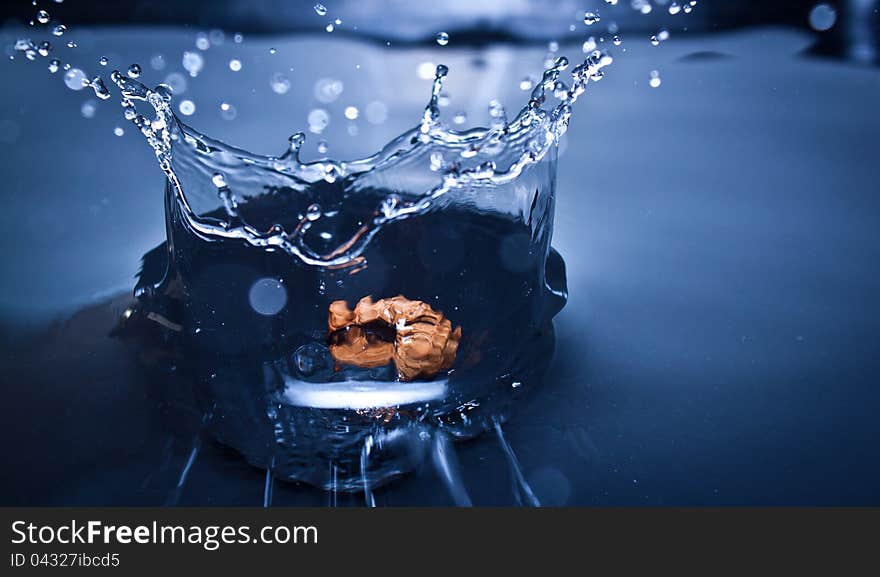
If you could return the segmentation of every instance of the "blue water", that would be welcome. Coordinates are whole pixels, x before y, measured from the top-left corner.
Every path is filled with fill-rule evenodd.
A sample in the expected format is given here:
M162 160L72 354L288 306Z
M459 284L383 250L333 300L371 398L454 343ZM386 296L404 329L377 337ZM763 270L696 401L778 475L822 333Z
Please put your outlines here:
M556 320L556 357L539 395L522 406L503 430L540 502L561 505L878 504L878 370L880 366L880 238L877 164L871 156L880 133L878 70L801 57L809 39L789 31L765 29L707 38L672 39L659 50L633 42L577 109L560 155L555 245L568 263L569 304ZM48 319L132 286L141 255L163 239L162 174L137 135L111 136L114 125L125 126L115 106L102 106L91 121L78 116L86 92L73 94L40 67L2 60L0 69L33 89L33 99L7 90L0 98L2 211L0 314L6 345L2 360L6 462L0 482L2 504L160 504L168 501L192 452L198 421L139 374L121 344L105 335L115 316L105 307L82 313L30 347L27 336ZM326 137L335 156L350 157L371 151L418 119L430 81L415 76L419 62L443 60L449 67L450 112L463 108L483 122L486 101L498 96L514 110L524 97L518 86L524 61L541 69L542 48L495 47L480 51L428 49L389 50L347 39L257 39L242 46L245 66L221 96L215 86L230 77L226 55L212 60L187 94L200 105L190 122L204 132L258 152L278 153L290 131L305 128L312 83L327 71L310 69L304 55L321 49L333 62L360 62L362 68L338 72L347 84ZM205 440L175 501L180 504L261 504L266 476L224 448ZM458 447L463 479L475 504L511 504L510 476L502 448L489 436ZM188 31L101 31L79 44L92 63L112 46L120 66L142 58L145 39L175 55L193 42ZM427 468L376 492L378 505L450 504L434 472ZM269 45L306 77L305 98L270 92ZM359 137L348 137L341 109L375 99L388 104L389 119L379 127L361 123ZM325 504L328 496L307 487L276 484L273 505ZM225 122L218 109L221 98L236 103L238 118ZM646 86L652 68L663 73L659 90ZM362 504L362 495L339 495L338 504Z

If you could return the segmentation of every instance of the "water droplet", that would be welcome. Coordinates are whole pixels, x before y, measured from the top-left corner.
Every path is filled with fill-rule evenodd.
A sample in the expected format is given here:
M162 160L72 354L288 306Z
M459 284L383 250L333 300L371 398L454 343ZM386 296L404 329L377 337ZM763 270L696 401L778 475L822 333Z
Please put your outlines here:
M826 3L820 3L813 7L809 15L810 26L817 31L826 31L832 28L836 22L837 17L837 13L834 7Z
M381 101L372 101L365 107L365 116L368 122L372 124L381 124L385 122L387 118L387 106Z
M433 80L435 75L436 68L436 64L432 62L423 62L418 65L417 70L417 74L420 79L427 80Z
M467 120L467 116L465 112L459 110L453 117L453 123L459 125L464 124Z
M359 114L359 110L353 106L349 106L345 108L344 113L345 117L350 120L354 120L358 118Z
M269 50L269 54L272 55L276 54L277 53L277 49L273 47L272 46Z
M153 70L159 71L164 69L166 65L165 57L161 54L156 54L151 57L150 61L150 65Z
M57 24L52 30L52 34L55 36L62 36L66 30L67 29L65 25L63 24Z
M327 142L328 141L322 140L317 143L317 148L318 152L322 154L326 154L329 150L329 146Z
M242 69L242 64L240 60L238 59L233 59L231 60L230 60L228 65L231 71L237 72Z
M681 10L681 6L676 2L672 2L669 7L668 10L669 14L674 15L678 14Z
M659 44L660 42L656 35L652 35L650 39L651 44L654 46L660 45Z
M207 50L210 46L210 42L207 34L203 33L198 33L195 44L198 49L203 51Z
M52 49L52 45L47 41L41 41L38 46L37 51L41 56L46 57L50 53Z
M252 286L248 295L250 305L254 311L263 316L272 316L277 314L285 307L287 300L287 292L283 284L280 280L273 278L263 278L256 281Z
M64 82L69 89L77 91L81 90L86 86L87 78L84 72L77 68L71 68L65 73Z
M179 109L180 113L186 116L190 116L195 112L196 108L195 103L191 100L187 99L182 101L181 101L179 105Z
M237 116L237 110L234 105L227 102L221 102L220 107L221 113L221 117L225 120L234 120Z
M223 30L217 29L212 29L208 35L211 44L216 46L224 44L225 40L225 34Z
M111 95L105 84L100 76L95 76L92 80L88 82L88 85L91 86L95 94L99 98L103 100L110 99Z
M335 28L333 23L328 23L325 27L325 31L329 33L333 32Z
M590 54L597 49L597 45L596 41L594 37L590 37L582 44L582 52L585 54Z
M235 33L233 37L233 41L237 44L241 44L243 41L243 35L240 33Z
M596 12L590 11L586 11L584 15L584 19L583 20L585 25L590 26L597 23L601 20L600 15Z
M200 72L204 65L204 60L201 54L197 52L185 51L182 57L182 66L192 77L196 77Z
M97 109L97 102L91 99L84 102L81 107L81 113L84 118L89 119L93 118L95 116Z
M662 84L662 80L661 80L659 71L653 69L650 73L650 78L649 85L653 88L658 88Z
M326 103L334 102L342 93L344 89L344 86L342 81L329 78L321 78L315 83L313 91L315 97L319 102Z
M308 115L307 120L309 127L309 131L315 134L321 134L329 123L330 119L329 115L326 110L318 108L310 111Z
M322 4L319 3L314 5L314 11L320 16L325 16L327 13L327 8Z
M622 41L619 36L615 35L612 39L612 43L616 46L620 46L622 43Z
M56 58L53 58L49 63L48 68L49 72L53 74L58 72L60 68L61 64L60 60Z
M444 32L439 32L436 36L436 42L441 46L445 46L447 45L449 41L449 37L448 33Z
M68 46L66 47L73 49L73 48L77 48L78 44L74 41L68 41L66 45Z
M45 10L39 10L36 15L36 20L41 24L45 24L49 22L50 18L49 13Z
M669 31L664 28L662 28L658 31L657 35L657 39L663 42L669 39L670 35Z
M534 84L532 77L524 77L520 82L518 87L522 90L527 91L532 89Z
M109 59L105 56L102 56L98 61L101 66L105 66L109 63Z
M274 93L281 94L286 94L290 89L291 83L287 76L279 72L272 75L270 79L270 86Z
M117 136L123 136L124 134L124 129L121 127L118 126L114 128L114 134Z
M163 83L171 89L173 93L179 95L187 91L188 83L186 77L182 74L178 72L173 72L167 75Z
M142 67L138 64L135 63L130 65L127 71L127 75L131 78L135 79L139 77L142 72Z
M617 5L618 1L619 0L605 0L606 3L610 5Z
M307 209L306 216L307 220L313 222L319 219L322 213L321 208L319 204L311 204Z

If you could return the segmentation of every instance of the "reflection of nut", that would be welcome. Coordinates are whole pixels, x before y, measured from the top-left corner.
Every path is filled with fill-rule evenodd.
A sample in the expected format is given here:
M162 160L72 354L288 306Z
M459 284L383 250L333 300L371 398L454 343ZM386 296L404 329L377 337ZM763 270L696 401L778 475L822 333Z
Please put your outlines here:
M334 301L329 308L328 326L331 338L330 351L337 363L369 368L383 366L393 359L400 379L405 380L436 375L439 371L452 368L461 336L461 328L452 329L451 322L424 302L408 300L403 295L374 302L371 297L365 297L358 302L354 310L349 309L346 301Z

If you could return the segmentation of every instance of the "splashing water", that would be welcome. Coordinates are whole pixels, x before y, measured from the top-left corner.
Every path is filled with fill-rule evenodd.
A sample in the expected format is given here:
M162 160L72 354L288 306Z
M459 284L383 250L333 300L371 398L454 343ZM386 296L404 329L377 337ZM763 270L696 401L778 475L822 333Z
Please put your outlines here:
M124 116L147 141L166 177L167 243L148 254L135 292L140 304L125 322L146 318L170 335L164 341L185 352L180 367L212 402L212 434L267 471L265 503L271 503L271 477L300 480L333 490L363 491L367 504L376 503L371 489L431 458L454 503L469 504L448 441L494 429L508 458L523 502L537 504L499 427L513 398L528 390L553 355L551 319L565 304L564 263L551 247L556 149L568 126L574 103L613 61L591 37L584 45L585 60L572 68L551 42L545 71L519 82L529 99L511 118L498 101L489 105L490 126L463 130L465 113L440 114L449 99L442 90L448 67L424 63L419 72L433 79L429 101L419 122L370 157L348 161L326 159L306 163L299 158L306 136L295 132L282 153L265 157L231 147L198 132L180 120L197 112L192 99L174 100L168 83L151 88L139 81L142 71L136 63L109 78L120 91ZM328 350L327 306L331 301L391 297L398 293L429 303L465 331L454 367L429 378L402 380L392 366L365 368L337 365ZM101 101L112 96L103 81L67 64L65 82L74 91L89 86ZM384 122L388 108L376 100L363 107L346 106L343 121ZM313 87L318 102L334 102L343 92L342 82L325 77ZM181 65L194 79L205 65L201 52L214 42L205 34L207 45L183 53ZM308 116L309 131L320 135L331 121L328 111L317 107ZM15 48L30 60L49 53L51 47L23 40ZM272 91L284 95L292 82L279 71L269 80ZM235 106L225 101L218 105L223 118L235 118ZM584 15L587 26L601 21L598 12ZM442 31L433 40L443 47L450 37ZM241 60L226 61L233 72L241 70ZM651 72L651 85L660 85L659 73ZM316 4L315 13L325 17L327 8ZM323 140L317 149L324 155L330 149ZM59 70L61 61L53 58L49 69Z

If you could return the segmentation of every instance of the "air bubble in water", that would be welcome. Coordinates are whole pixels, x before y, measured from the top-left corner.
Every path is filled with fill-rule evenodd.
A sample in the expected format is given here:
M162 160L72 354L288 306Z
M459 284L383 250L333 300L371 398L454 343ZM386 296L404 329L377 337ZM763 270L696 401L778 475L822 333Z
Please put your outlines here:
M809 15L810 26L817 31L826 31L832 28L836 22L837 17L837 13L834 7L826 3L820 3L813 7Z
M650 76L649 85L653 88L658 88L662 84L662 80L661 80L659 71L655 70L650 71Z
M449 37L448 33L444 32L439 32L436 36L436 42L441 46L445 46L447 45L449 41Z
M196 77L200 72L204 65L204 59L198 52L184 51L182 59L182 66L192 77Z
M142 73L142 69L140 65L135 63L130 65L127 71L127 75L131 78L135 79L139 77Z
M179 109L180 113L186 116L190 116L195 112L196 108L195 103L191 100L187 99L182 101L181 101L179 105Z
M345 117L350 120L354 120L358 118L359 114L359 110L354 106L349 106L345 108L344 113Z
M238 59L233 59L231 60L230 60L228 65L231 71L237 72L242 69L242 64L240 60Z
M596 12L590 11L584 12L584 18L583 20L585 25L590 26L597 23L601 20L600 15Z
M318 108L310 111L308 115L307 120L309 127L309 131L315 134L321 134L328 124L330 120L329 115L326 110Z
M328 350L325 346L312 342L300 346L295 352L293 358L297 371L304 376L310 376L322 370L331 368L334 363Z
M270 86L274 93L281 94L286 94L290 89L291 83L287 76L279 72L272 75L270 79Z
M66 26L63 24L57 24L52 30L52 34L56 36L62 36L66 30Z
M45 10L39 10L36 15L36 20L41 24L45 24L49 22L50 18L49 13Z
M84 102L81 107L81 113L84 118L89 119L93 118L95 116L97 109L97 102L91 99Z
M320 16L325 16L327 13L327 8L322 4L319 3L314 5L314 9L316 13Z
M87 78L84 72L77 68L72 68L66 72L64 78L64 82L69 89L77 91L81 90L86 86Z

